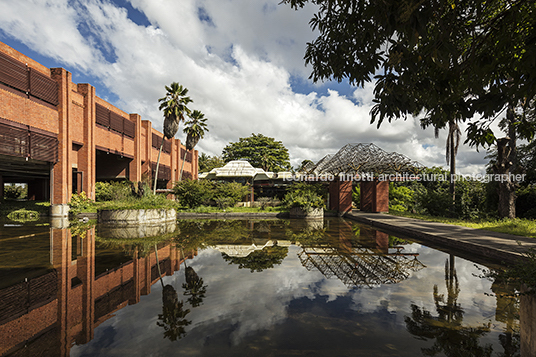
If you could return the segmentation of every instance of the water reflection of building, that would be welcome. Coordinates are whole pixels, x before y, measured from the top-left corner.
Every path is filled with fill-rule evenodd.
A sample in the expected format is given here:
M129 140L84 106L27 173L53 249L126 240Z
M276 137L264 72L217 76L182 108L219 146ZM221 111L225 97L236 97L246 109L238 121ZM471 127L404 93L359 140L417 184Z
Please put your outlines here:
M303 248L298 255L303 266L309 270L318 270L328 278L336 277L348 287L364 286L368 287L391 283L397 283L408 278L411 272L419 270L425 266L418 259L418 253L405 253L402 246L394 244L390 249L389 234L366 227L340 222L336 224L328 224L325 228L323 220L297 220L290 223L291 232L289 237L292 240L277 240L257 238L260 224L251 225L250 230L257 232L250 237L251 244L218 244L210 246L229 257L238 258L244 258L255 252L261 251L273 246L284 247L290 246L293 242Z
M280 247L288 247L291 245L291 241L274 240L261 240L253 243L249 245L241 244L220 244L211 246L211 248L219 251L231 257L246 257L252 253L256 251L262 250L267 247L272 247L276 245Z
M95 228L91 228L73 237L69 229L50 229L50 261L54 269L44 275L38 276L0 290L0 355L9 354L31 356L68 356L72 345L86 343L93 339L93 330L111 317L113 313L128 305L140 302L140 296L150 294L152 284L158 281L158 270L154 251L142 256L134 248L132 259L95 277ZM158 245L158 254L162 275L172 275L184 260L193 257L193 253L188 256L183 256L180 249L172 243Z
M335 277L349 287L370 287L393 283L398 283L408 278L411 272L421 270L425 266L418 259L418 253L404 253L402 245L389 248L389 235L383 232L364 227L360 227L359 231L353 231L351 225L339 225L339 231L332 233L328 244L318 242L301 246L303 250L298 254L302 264L307 270L318 270L327 278Z

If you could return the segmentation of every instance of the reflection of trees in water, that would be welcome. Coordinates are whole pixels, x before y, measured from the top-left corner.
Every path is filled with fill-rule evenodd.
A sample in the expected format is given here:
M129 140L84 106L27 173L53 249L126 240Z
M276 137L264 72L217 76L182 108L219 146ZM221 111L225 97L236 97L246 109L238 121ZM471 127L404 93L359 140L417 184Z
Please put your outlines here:
M186 332L185 327L191 324L191 321L186 319L186 316L190 313L190 309L184 309L184 302L178 300L178 295L172 285L167 285L163 287L162 300L163 304L162 313L158 315L157 325L164 328L164 338L167 338L172 341L179 339L185 336Z
M235 257L222 253L222 258L230 264L237 264L239 269L250 269L251 272L260 272L266 269L272 268L276 265L280 265L288 253L288 247L283 247L275 245L265 247L261 250L256 250L244 257Z
M282 227L287 225L287 221L275 220L183 220L179 220L177 224L179 229L178 242L186 248L199 248L216 245L224 243L231 243L235 244L240 243L250 243L252 238L258 238L269 233L273 233Z
M190 297L186 300L191 304L192 307L196 307L200 305L205 297L207 285L204 285L203 279L198 276L198 275L192 267L186 267L185 272L185 276L186 282L182 286L184 290L184 295Z
M160 247L165 246L173 242L173 238L169 235L164 236L128 239L106 238L97 236L95 240L104 248L109 249L121 249L124 253L130 257L137 257L137 258L149 256L154 250L155 243Z
M496 356L500 357L516 357L520 356L519 307L520 309L519 298L514 294L518 285L508 279L504 279L500 276L496 276L491 288L496 297L497 302L495 320L505 323L506 327L504 332L499 335L499 341L504 350L504 351Z
M490 323L474 327L463 326L464 310L457 301L460 290L454 263L454 258L452 254L445 264L445 280L447 291L447 296L439 293L438 285L434 285L433 294L437 316L432 316L431 312L412 303L411 307L412 311L411 316L406 316L405 321L407 329L411 334L422 340L436 339L431 348L422 348L423 356L433 356L443 353L449 357L491 356L493 350L491 345L480 346L479 339L490 331Z

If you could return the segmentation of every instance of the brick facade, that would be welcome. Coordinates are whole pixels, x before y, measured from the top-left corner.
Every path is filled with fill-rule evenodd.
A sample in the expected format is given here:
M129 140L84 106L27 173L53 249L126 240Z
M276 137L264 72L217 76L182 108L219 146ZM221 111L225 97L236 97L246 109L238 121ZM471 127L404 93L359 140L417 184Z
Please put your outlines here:
M158 155L158 148L153 147L153 135L162 138L163 134L154 128L150 121L144 120L137 114L130 114L125 112L96 96L95 88L89 84L73 84L71 73L62 68L49 69L0 42L0 78L0 116L6 123L13 122L44 131L57 137L57 162L52 164L46 179L37 180L35 184L22 175L17 182L27 182L33 191L41 191L45 181L50 188L50 193L37 193L36 198L49 197L52 205L66 205L70 200L73 191L85 191L90 198L95 198L95 182L100 180L125 179L132 181L140 181L146 175L152 176ZM37 90L30 91L12 84L9 70L11 64L24 74L24 64L29 73L34 71L46 81L52 79L57 85L57 105L51 104L55 99L40 95ZM181 154L185 148L178 139L171 139L166 144L167 152L161 153L159 176L165 171L165 180L160 183L170 189L178 177L183 158ZM183 177L198 178L198 152L194 151L185 163ZM14 159L14 165L24 166L23 160L33 160L31 156L21 157L20 163ZM109 116L109 124L102 125L103 113ZM0 167L0 181L7 175L5 168ZM15 179L5 177L3 181L8 182ZM97 124L97 114L100 120Z
M21 354L29 356L69 356L70 349L75 344L83 344L92 340L95 328L114 315L113 313L128 305L137 304L142 296L151 294L151 286L159 281L155 251L140 257L136 248L133 254L132 260L95 277L95 226L80 236L71 236L71 229L59 228L52 228L50 232L51 246L50 260L55 270L42 275L0 290L0 299L4 305L0 317L0 355L17 355ZM192 259L198 252L191 250L184 252L182 248L171 242L159 245L158 254L162 276L172 276L186 259Z

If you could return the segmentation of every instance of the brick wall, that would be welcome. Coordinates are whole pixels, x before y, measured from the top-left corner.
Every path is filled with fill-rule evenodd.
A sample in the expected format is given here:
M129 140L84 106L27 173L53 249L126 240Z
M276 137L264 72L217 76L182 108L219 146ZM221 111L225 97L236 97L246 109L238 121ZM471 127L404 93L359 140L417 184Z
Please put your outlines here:
M139 115L127 113L96 96L94 87L89 84L73 84L71 73L61 68L49 69L6 45L0 42L0 52L23 63L33 70L52 78L58 85L58 106L38 100L29 98L28 94L0 82L0 117L9 120L57 134L58 138L58 154L59 160L54 166L51 174L52 196L50 201L54 204L65 204L70 201L73 183L72 168L82 172L83 182L82 188L90 198L94 198L97 159L95 150L101 150L119 158L124 157L130 159L117 170L107 170L106 177L115 174L115 178L125 178L135 182L141 180L143 173L150 172L151 166L158 159L158 149L153 148L152 136L157 134L160 138L164 135L153 127L149 121L143 120ZM162 152L160 162L171 170L170 188L172 181L178 180L178 176L182 162L180 152L183 147L178 139L172 139L169 144L170 152ZM96 124L96 109L98 105L110 112L111 124L107 127ZM192 162L185 162L183 177L197 178L197 151L194 151Z

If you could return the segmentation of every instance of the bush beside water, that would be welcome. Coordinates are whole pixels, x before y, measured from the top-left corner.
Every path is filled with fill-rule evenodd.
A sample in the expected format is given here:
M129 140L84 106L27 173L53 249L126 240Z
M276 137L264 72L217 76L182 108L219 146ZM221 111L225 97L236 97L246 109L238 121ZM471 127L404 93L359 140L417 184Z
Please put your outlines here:
M207 206L216 205L221 209L235 206L240 200L250 192L250 187L234 182L224 182L217 183L205 180L186 180L175 183L174 192L180 204L192 208L197 208L201 206Z

